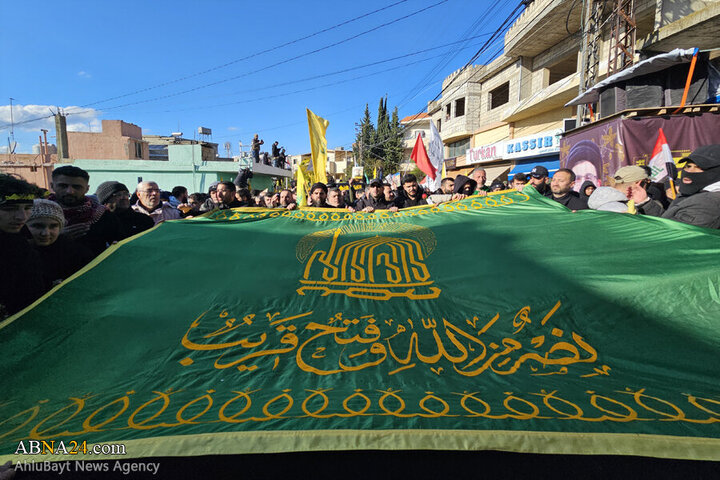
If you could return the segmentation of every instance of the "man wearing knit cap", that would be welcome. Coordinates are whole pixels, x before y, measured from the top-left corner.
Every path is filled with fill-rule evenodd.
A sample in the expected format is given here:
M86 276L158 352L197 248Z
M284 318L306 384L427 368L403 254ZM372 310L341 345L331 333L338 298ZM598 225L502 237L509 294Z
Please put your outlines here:
M610 183L612 187L626 195L627 200L633 199L636 210L640 214L659 217L663 214L664 209L661 203L652 199L648 196L646 188L648 181L648 175L644 168L636 165L621 167L610 179Z
M149 216L135 211L130 207L130 196L128 188L122 183L115 181L109 181L101 183L97 188L96 196L101 204L116 215L120 222L122 227L122 238L127 238L153 227L155 223Z
M97 201L94 197L85 196L89 189L89 174L84 170L71 165L53 169L51 187L54 193L48 198L61 206L67 223L62 233L89 247L96 256L106 249L108 245L122 239L122 227L116 216Z
M720 144L701 146L683 160L687 162L682 172L679 187L679 195L669 206L663 217L698 226L710 228L720 228Z
M32 237L30 242L38 253L45 282L48 287L56 285L72 275L92 260L93 254L88 248L74 241L68 237L60 234L61 230L65 223L63 211L59 204L48 200L35 199L31 215L26 225Z

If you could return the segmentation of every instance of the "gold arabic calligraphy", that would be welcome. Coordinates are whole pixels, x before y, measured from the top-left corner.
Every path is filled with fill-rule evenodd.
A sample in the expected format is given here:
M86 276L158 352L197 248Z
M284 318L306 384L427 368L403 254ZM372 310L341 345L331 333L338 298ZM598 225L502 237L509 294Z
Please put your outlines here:
M391 318L379 321L372 314L352 317L339 312L324 323L313 321L313 311L286 316L274 311L258 318L255 314L233 317L225 310L212 320L206 311L193 321L180 342L183 347L194 354L179 361L184 366L207 361L211 355L215 369L235 368L240 371L253 371L261 368L274 370L284 361L294 362L300 370L318 375L330 375L383 366L389 376L424 364L437 375L452 371L462 376L473 377L489 372L499 375L513 375L525 366L529 374L536 376L569 374L568 366L587 363L591 368L578 372L584 377L609 374L610 366L597 364L598 352L577 333L545 325L561 306L559 300L538 323L531 319L529 306L524 307L512 318L513 334L505 337L494 335L491 330L500 320L500 313L482 324L477 317L466 319L462 328L446 318L426 318L397 321Z

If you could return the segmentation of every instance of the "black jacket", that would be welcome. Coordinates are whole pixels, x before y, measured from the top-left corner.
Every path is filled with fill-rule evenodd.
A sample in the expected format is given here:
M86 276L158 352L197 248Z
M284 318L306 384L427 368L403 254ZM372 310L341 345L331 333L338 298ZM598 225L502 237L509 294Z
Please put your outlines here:
M585 194L585 191L587 187L591 186L597 188L597 187L593 182L588 180L584 182L580 188L579 192L579 196L587 201L589 197L589 196Z
M103 252L109 245L124 238L123 233L123 227L120 221L114 213L109 211L105 211L98 221L92 224L88 232L83 236L76 239L77 242L82 244L87 247L92 251L94 256L96 256Z
M582 199L577 192L571 191L566 194L560 197L551 196L552 199L572 210L577 210L588 209L587 199Z
M93 255L90 250L73 240L61 235L52 245L46 246L33 246L40 259L43 274L46 284L51 286L57 281L66 279L86 265L93 259Z
M395 206L399 209L401 209L415 206L426 205L428 204L427 200L420 195L415 199L411 199L408 195L403 192L403 194L398 196L395 201Z
M364 197L359 199L355 204L355 210L359 211L369 206L374 208L376 210L384 210L394 206L393 202L388 202L382 194L379 199L375 199L370 195L368 194Z
M538 192L542 195L549 198L553 198L552 192L549 184L547 183L543 183L536 187L535 187Z
M118 210L114 212L121 225L122 237L124 239L154 227L154 222L152 218L147 215L137 212L131 208L122 211Z
M676 198L661 217L693 225L709 228L720 228L720 192L702 191L690 196L680 196Z
M49 286L44 282L40 260L36 251L30 246L25 238L19 234L10 234L0 231L0 265L2 265L2 274L0 274L0 320L18 312L40 297L48 290Z
M462 193L464 185L470 182L472 193L476 192L477 185L476 181L466 176L462 175L458 175L455 177L453 193Z

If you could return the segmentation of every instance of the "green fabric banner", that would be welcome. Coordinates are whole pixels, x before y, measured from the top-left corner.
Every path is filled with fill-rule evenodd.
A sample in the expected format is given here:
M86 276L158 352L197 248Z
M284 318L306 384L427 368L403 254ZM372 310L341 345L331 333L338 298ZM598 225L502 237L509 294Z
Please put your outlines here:
M325 209L292 210L242 209L215 212L205 218L168 222L115 247L25 311L0 326L2 394L0 398L0 461L28 461L32 444L56 451L33 460L87 459L353 449L489 449L539 453L639 455L689 459L720 459L720 381L720 233L661 219L593 211L573 212L533 192L509 192L396 212L354 213ZM97 444L122 444L127 451L83 451Z

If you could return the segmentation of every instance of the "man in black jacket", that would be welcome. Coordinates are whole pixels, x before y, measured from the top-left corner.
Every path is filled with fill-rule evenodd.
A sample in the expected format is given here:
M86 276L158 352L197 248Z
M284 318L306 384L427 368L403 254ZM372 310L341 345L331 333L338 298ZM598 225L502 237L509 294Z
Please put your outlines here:
M0 173L0 264L2 268L0 276L0 320L18 312L41 296L47 289L43 280L41 266L38 254L34 251L20 232L31 214L33 206L33 199L42 197L42 191L37 187L11 175Z
M720 144L701 146L685 158L687 162L682 172L679 187L680 194L670 205L662 217L693 225L709 228L720 228Z
M417 182L417 178L412 174L408 174L403 177L402 186L402 194L398 195L395 201L395 206L399 209L428 204L426 199L422 197L422 192Z
M533 186L538 192L544 196L548 197L552 197L552 192L550 186L547 181L549 173L546 167L540 166L536 166L531 170L528 182L528 184Z
M577 192L573 191L576 177L574 171L567 169L560 169L554 174L550 187L552 194L551 198L561 204L574 211L579 210L588 209L587 200L582 199Z
M366 196L358 200L355 205L354 210L371 213L376 210L386 210L397 211L398 209L393 202L387 200L384 194L384 187L382 181L379 179L374 179L370 182Z
M233 182L227 181L222 181L217 186L216 190L218 201L217 208L222 209L238 208L244 206L239 200L237 200L235 195L236 191L236 186Z
M51 187L54 193L48 198L61 205L67 223L62 233L91 249L94 255L99 255L111 244L123 238L122 226L115 214L109 211L94 198L85 196L89 189L89 174L84 170L74 166L69 165L53 169Z
M130 194L128 188L122 183L115 181L108 181L100 184L97 188L95 194L99 202L103 205L111 212L113 212L120 222L122 229L122 238L127 238L153 227L154 223L153 219L147 215L134 211L130 205Z

